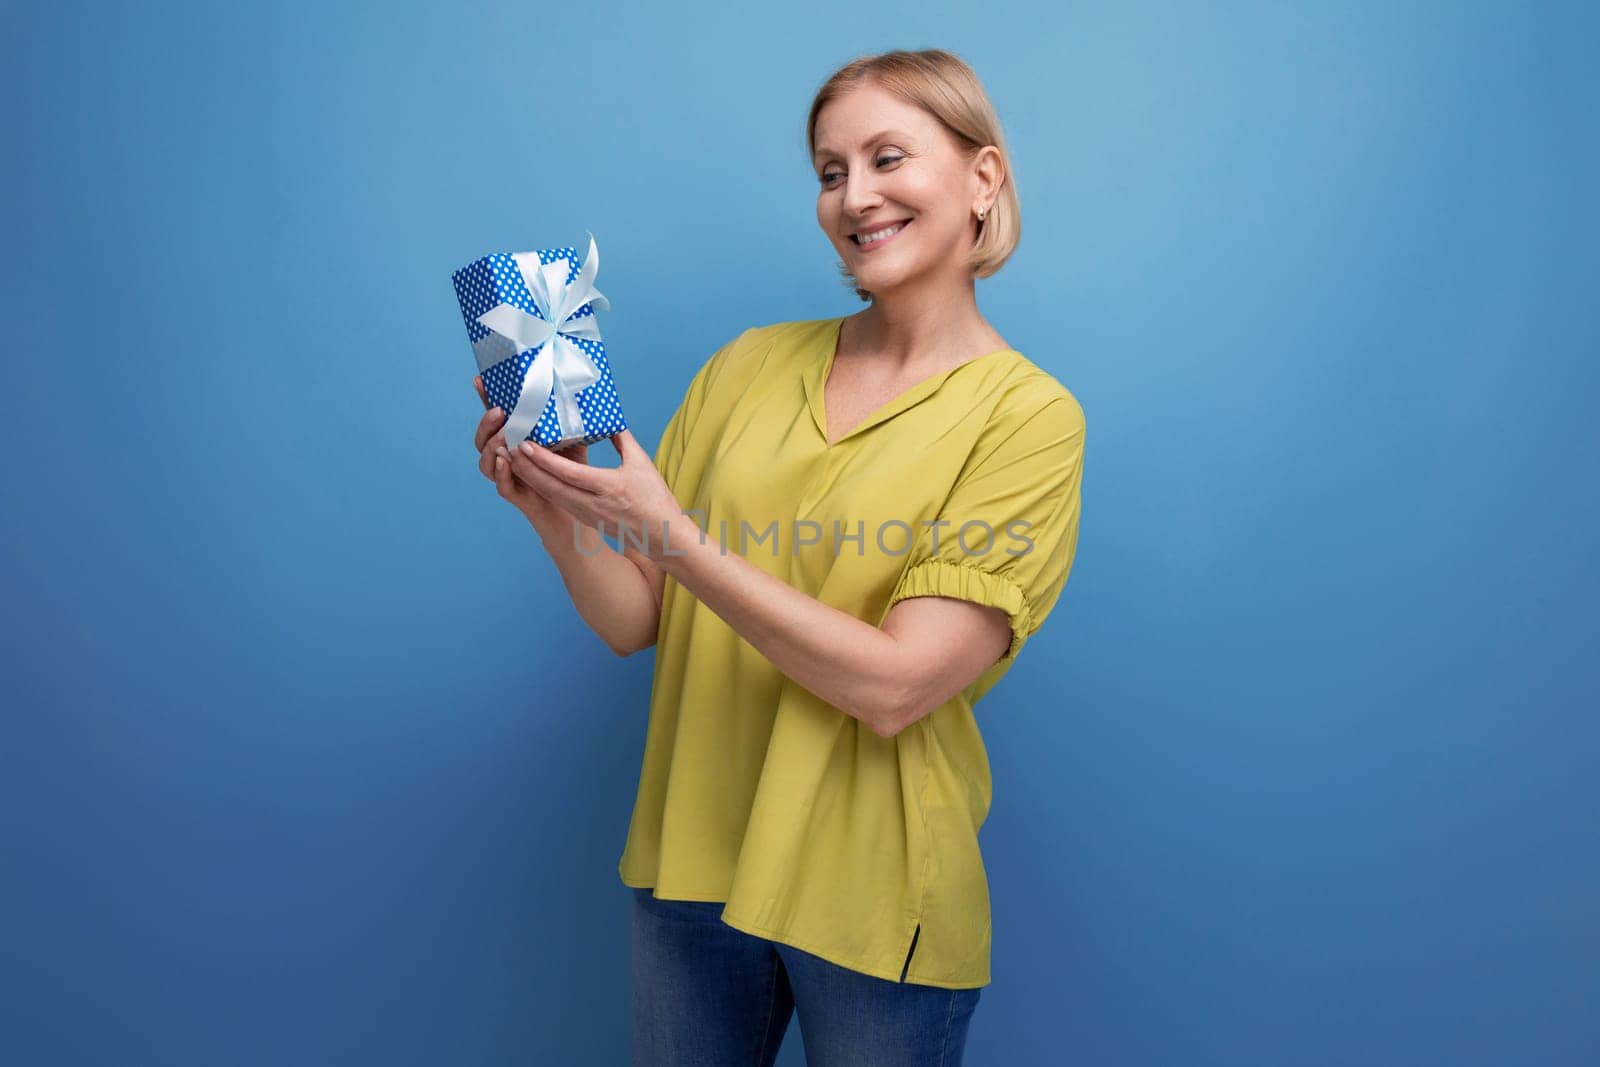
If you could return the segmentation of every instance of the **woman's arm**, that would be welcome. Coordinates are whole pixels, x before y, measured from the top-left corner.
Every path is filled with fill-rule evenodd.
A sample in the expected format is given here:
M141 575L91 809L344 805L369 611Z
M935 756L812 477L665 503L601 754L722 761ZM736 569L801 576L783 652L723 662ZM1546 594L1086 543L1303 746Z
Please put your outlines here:
M640 551L664 574L670 574L786 675L839 710L861 720L882 737L890 737L971 683L1006 651L1010 642L1009 621L999 609L949 597L912 597L895 604L881 629L819 601L704 538L629 430L611 436L623 462L616 470L590 467L529 444L509 455L518 478L583 522L619 529L619 542L630 552ZM649 588L652 582L640 568L640 585Z
M713 541L703 539L687 517L672 521L666 553L658 557L661 567L795 682L888 739L967 687L1006 651L1012 639L1008 617L996 608L947 597L915 597L895 603L881 629L801 592Z
M535 529L560 572L567 590L580 616L616 655L625 656L655 643L664 583L662 573L650 560L623 542L626 555L615 553L594 530L516 479L508 462L503 431L505 412L490 405L481 376L474 376L474 386L486 410L475 432L474 446L479 452L479 471L496 484L499 494L518 509ZM587 445L571 445L568 453L575 462L587 464Z
M559 512L552 519L533 523L546 550L557 566L570 597L580 616L614 653L623 657L654 645L658 631L664 576L656 565L624 541L625 553L617 553L595 529Z

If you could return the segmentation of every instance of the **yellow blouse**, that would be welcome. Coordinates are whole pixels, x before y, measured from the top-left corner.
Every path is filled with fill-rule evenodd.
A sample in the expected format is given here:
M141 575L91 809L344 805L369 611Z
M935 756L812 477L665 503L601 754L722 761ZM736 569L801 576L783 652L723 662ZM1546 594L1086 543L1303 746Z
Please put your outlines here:
M1006 673L1026 639L1041 625L1065 586L1077 543L1085 421L1081 407L1066 387L1014 350L996 350L923 380L877 410L829 447L822 392L835 356L842 317L753 327L717 351L697 372L662 437L654 462L684 508L693 510L706 538L828 605L878 626L900 598L941 595L1000 607L1010 618L1013 640L1005 656L960 694L889 739L794 683L669 575L665 582L642 772L619 872L626 886L651 887L659 898L723 902L726 924L876 977L955 989L989 984L991 933L988 887L976 837L991 804L990 771L973 706Z

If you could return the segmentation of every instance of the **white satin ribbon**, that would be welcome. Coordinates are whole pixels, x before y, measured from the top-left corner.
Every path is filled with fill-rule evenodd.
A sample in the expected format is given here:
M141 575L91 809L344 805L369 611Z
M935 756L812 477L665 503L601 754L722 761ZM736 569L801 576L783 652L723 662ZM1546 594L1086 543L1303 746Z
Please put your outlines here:
M492 332L473 345L480 370L542 345L523 379L520 395L506 421L503 433L509 448L517 448L537 424L549 400L554 395L560 440L578 439L588 434L574 394L601 379L601 371L574 340L602 340L595 316L569 321L586 303L596 309L610 310L608 300L594 288L599 256L591 233L587 252L577 276L567 285L568 260L560 258L542 265L536 253L517 253L512 256L542 318L508 303L500 303L476 319Z

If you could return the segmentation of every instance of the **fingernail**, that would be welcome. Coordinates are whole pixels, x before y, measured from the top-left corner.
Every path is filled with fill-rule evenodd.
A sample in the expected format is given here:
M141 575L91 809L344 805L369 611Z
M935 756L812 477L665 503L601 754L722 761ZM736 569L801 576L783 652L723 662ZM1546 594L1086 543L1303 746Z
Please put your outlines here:
M535 455L535 446L529 442L525 441L520 445L520 449L523 453L531 458Z
M503 446L497 448L497 458L508 458L508 452Z

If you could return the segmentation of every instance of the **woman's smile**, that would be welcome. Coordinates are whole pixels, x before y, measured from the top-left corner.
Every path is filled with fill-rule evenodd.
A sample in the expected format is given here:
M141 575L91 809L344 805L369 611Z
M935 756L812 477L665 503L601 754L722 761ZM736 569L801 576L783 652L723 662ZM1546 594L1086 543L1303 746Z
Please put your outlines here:
M863 236L852 234L850 239L863 251L871 250L891 241L902 231L911 224L911 220L907 220L892 226L872 231Z

